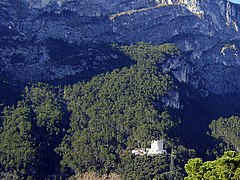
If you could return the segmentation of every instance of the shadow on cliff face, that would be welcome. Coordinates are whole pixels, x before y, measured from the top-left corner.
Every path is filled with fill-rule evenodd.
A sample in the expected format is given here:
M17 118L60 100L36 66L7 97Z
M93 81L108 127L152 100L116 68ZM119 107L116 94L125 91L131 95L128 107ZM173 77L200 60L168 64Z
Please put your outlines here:
M5 73L7 78L19 83L31 81L34 82L41 81L56 85L72 84L79 81L91 79L93 76L116 69L120 69L124 67L128 67L136 63L126 55L122 53L117 49L113 48L111 44L91 43L81 43L83 44L70 43L60 39L48 39L47 41L39 42L31 42L32 46L28 47L26 42L24 48L16 48L11 51L11 53L5 53L5 54L1 63L3 64L2 73ZM7 67L5 64L9 62ZM5 51L6 48L2 50Z
M51 84L72 84L84 80L89 80L94 76L103 73L116 69L120 69L124 67L128 67L136 63L136 62L131 59L126 55L122 53L118 50L107 44L92 44L88 43L79 45L70 44L61 40L51 39L46 43L51 61L56 67L59 66L70 67L63 71L55 71L52 75L61 78L56 78L53 80L47 80L45 81Z
M10 106L17 103L21 98L21 93L23 92L25 85L26 84L19 83L15 83L10 80L6 75L2 74L0 74L0 112L2 112L4 107L5 106L9 105Z
M37 45L43 47L44 51L40 51L41 49L28 48L17 50L11 57L10 69L4 70L0 73L0 84L2 88L0 91L0 97L2 97L1 103L8 105L16 103L28 82L44 82L55 85L62 85L73 84L77 82L90 79L94 76L103 73L111 71L115 69L120 69L124 67L128 67L136 63L129 57L113 47L111 44L93 44L87 43L81 44L69 43L60 39L48 39L47 41L41 42L37 42ZM21 65L21 63L25 63L25 65ZM43 58L45 60L41 62Z
M182 108L178 110L170 109L173 114L181 119L181 124L177 128L175 132L175 136L180 138L183 145L189 148L194 148L199 156L207 159L212 158L206 154L207 150L211 150L214 149L217 143L216 139L215 139L208 135L208 133L210 130L208 126L212 121L221 117L229 117L233 115L240 116L240 93L219 95L214 94L210 94L206 97L203 97L199 91L194 89L188 85L180 85L180 100Z

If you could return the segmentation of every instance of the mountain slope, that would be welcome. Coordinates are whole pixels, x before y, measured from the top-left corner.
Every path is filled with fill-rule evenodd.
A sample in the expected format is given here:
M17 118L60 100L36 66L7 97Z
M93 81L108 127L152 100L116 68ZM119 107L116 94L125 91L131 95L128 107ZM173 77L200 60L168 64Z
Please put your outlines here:
M177 79L184 73L188 76L187 80L194 88L198 88L207 94L211 92L219 94L225 93L238 92L240 87L239 76L239 38L240 6L229 2L225 0L219 1L210 0L206 1L190 1L186 0L164 1L101 1L97 0L91 1L79 1L75 0L67 1L37 1L32 0L24 1L6 0L0 3L2 8L1 15L5 20L0 24L3 34L0 39L2 43L0 48L1 50L1 71L16 80L26 81L29 80L42 80L57 79L78 74L80 79L82 74L91 73L93 65L100 72L113 69L110 64L118 63L114 60L115 54L109 55L110 49L99 49L99 44L104 44L121 43L128 44L141 41L157 44L167 42L176 43L181 50L187 54L188 59L185 63L186 68L181 64L178 65L182 70L179 75L174 74ZM59 55L57 60L52 57L53 53L62 54L59 52L66 52L66 54ZM68 51L73 48L77 48L68 55ZM94 55L97 53L93 49L98 49L100 55ZM63 41L62 46L59 46L59 41ZM86 49L82 50L84 46Z

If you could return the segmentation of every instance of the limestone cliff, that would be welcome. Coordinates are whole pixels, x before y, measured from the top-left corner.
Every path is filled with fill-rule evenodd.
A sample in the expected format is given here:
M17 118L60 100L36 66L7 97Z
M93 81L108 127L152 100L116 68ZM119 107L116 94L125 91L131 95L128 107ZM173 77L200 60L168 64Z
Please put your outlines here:
M189 83L195 88L203 90L206 94L210 92L220 94L240 91L240 34L239 30L240 24L240 6L225 0L108 0L4 0L0 2L0 33L0 56L1 72L16 80L41 80L56 79L96 70L101 71L114 69L115 65L109 68L110 64L119 63L120 55L109 47L96 49L95 45L107 44L118 43L128 44L140 41L148 42L154 44L159 44L167 42L176 43L185 56L183 59L166 62L170 68L165 68L166 72L171 72L180 82ZM62 50L67 52L61 54Z

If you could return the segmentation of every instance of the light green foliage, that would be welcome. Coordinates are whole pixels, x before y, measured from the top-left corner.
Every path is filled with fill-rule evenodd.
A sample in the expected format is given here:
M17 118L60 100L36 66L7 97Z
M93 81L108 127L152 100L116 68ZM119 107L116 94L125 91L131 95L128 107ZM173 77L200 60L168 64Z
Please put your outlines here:
M217 120L212 121L210 125L209 126L212 132L212 136L220 140L222 140L227 144L228 148L234 147L233 148L238 151L239 151L240 147L240 118L236 116L233 116L229 118L220 118Z
M240 178L239 174L240 164L240 154L236 152L232 151L226 151L223 156L213 161L211 161L203 162L201 158L190 159L186 165L185 164L185 169L188 175L185 179L186 180L203 180L201 179L208 180L213 180L217 179L226 180L237 180Z

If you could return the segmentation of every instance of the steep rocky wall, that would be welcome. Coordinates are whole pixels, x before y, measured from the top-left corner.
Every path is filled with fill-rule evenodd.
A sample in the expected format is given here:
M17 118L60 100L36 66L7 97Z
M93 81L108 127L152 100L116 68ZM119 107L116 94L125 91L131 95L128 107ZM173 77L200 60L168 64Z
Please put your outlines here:
M239 53L239 40L240 34L238 30L239 22L239 6L226 1L218 1L217 3L214 1L191 1L192 3L187 4L183 0L182 4L174 4L171 6L162 6L142 11L137 11L130 14L123 14L114 18L113 25L113 29L119 37L117 38L126 42L143 41L157 44L165 42L172 42L177 44L184 53L185 51L189 58L185 63L193 71L189 71L189 82L196 88L202 89L207 95L210 91L218 94L225 93L238 92L240 89L239 80L240 76L236 73L240 71L239 60L240 60ZM182 78L186 72L181 70L177 72L172 68L173 73L177 79L182 79ZM180 69L184 69L180 63L179 65ZM199 16L200 13L195 12L202 12L201 16ZM195 11L193 7L197 7Z
M80 58L78 64L74 63L68 63L61 61L57 62L52 59L50 53L51 51L47 45L48 40L58 39L68 44L69 47L75 46L80 48L86 44L106 44L119 43L128 44L141 41L157 44L168 42L176 43L186 57L182 61L169 62L173 63L168 70L181 82L189 83L195 87L203 90L207 94L211 92L220 94L221 93L235 92L240 90L239 55L240 47L239 42L240 34L239 30L240 24L240 6L225 0L136 0L29 0L16 1L18 0L4 0L0 2L0 16L1 20L0 25L1 36L0 39L1 45L0 46L1 70L15 79L23 80L36 79L60 78L70 75L74 75L88 69L90 65L86 67L86 59L82 59L94 52L91 50L85 49L86 56L70 55ZM104 65L98 61L98 57L89 56L89 61L94 62L99 67ZM106 54L102 53L100 60L108 59L107 63L115 60ZM25 75L19 76L20 72L30 72ZM67 61L69 58L58 57Z

